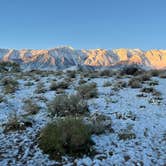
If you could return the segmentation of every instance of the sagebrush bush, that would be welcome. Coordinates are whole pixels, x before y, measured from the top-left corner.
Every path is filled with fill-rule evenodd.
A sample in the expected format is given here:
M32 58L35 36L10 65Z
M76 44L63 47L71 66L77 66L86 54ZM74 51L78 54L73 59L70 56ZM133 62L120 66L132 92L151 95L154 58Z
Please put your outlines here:
M14 62L0 62L0 72L20 72L21 69L19 64Z
M79 84L83 84L87 83L87 81L83 79L80 79L78 83Z
M97 86L96 83L86 83L88 84L83 84L78 87L77 88L78 93L82 98L87 99L94 98L98 96Z
M114 84L112 89L115 91L118 91L119 90L127 87L127 83L126 82L121 80L122 81L118 81L115 83Z
M38 93L45 93L47 91L44 84L45 83L39 82L37 85L35 92Z
M106 87L108 87L112 85L113 84L109 81L105 81L107 82L104 82L103 86Z
M141 88L142 86L142 85L139 80L134 77L135 78L130 79L128 83L128 87L129 86L132 88Z
M118 136L120 140L125 140L123 141L127 140L134 139L136 138L136 134L130 131L124 130L122 130L119 134L118 132Z
M138 80L142 82L149 81L151 80L151 75L147 73L143 73L145 74L141 74L141 75L137 77Z
M4 97L0 95L0 103L4 102Z
M152 87L145 87L141 89L141 92L147 93L151 93L155 92L155 89Z
M20 120L16 113L14 111L14 113L10 115L7 123L5 126L4 131L5 132L13 131L24 130L25 128L24 124L20 122Z
M154 70L150 70L149 73L151 76L155 77L159 76L159 75L161 71L160 70L152 69Z
M87 113L88 111L88 109L87 102L82 99L79 95L67 95L63 94L65 95L59 95L57 96L50 102L48 106L49 108L49 110L52 116L56 116L54 115L60 116L64 116L71 115L75 116Z
M100 73L100 76L111 77L115 74L115 72L107 69L100 71L99 75Z
M66 155L66 154L70 155L79 156L83 154L89 154L91 150L91 146L93 143L91 139L91 132L89 126L90 125L85 124L82 119L78 119L69 117L67 118L58 120L50 123L41 131L39 141L39 147L46 153L50 155L50 157L55 158L56 155Z
M166 73L162 72L164 73L162 73L159 75L161 79L162 78L166 78Z
M110 117L97 113L96 113L92 115L89 120L88 123L90 123L91 130L93 134L102 134L106 131L108 131L106 130L110 131L114 130L112 128L112 121Z
M8 94L6 93L13 93L17 90L19 85L18 81L10 77L6 77L8 78L4 78L1 83L2 83L4 92L4 93Z
M76 76L76 71L74 70L68 70L67 72L67 76L70 78L75 78Z
M37 114L39 112L40 108L40 107L36 102L31 99L26 99L24 102L23 109L29 114Z
M141 69L138 65L129 65L124 67L123 67L120 72L121 75L134 75L134 76L142 74L144 71L145 70Z
M60 82L52 82L50 86L50 90L64 89L67 89L69 87L70 83L68 82L62 81Z

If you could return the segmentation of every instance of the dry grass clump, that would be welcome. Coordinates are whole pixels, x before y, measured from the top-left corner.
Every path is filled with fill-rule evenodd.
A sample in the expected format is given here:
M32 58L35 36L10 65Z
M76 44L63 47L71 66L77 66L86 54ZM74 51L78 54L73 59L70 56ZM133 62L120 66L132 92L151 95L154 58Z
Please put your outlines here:
M83 84L78 87L77 88L78 93L83 99L87 99L94 98L98 96L97 88L97 84L95 83L86 83L88 84Z
M92 146L93 142L91 139L91 131L89 125L85 124L82 119L78 118L73 118L69 117L67 118L58 120L50 123L43 128L40 134L39 143L39 147L46 153L50 155L50 157L55 159L58 156L64 155L81 156L81 155L90 153L92 151L91 144Z
M49 106L48 104L49 110L52 116L56 116L54 115L61 116L70 116L68 115L76 116L84 114L88 112L88 107L86 101L85 101L78 95L67 95L63 94L65 95L59 95L54 98L49 104Z

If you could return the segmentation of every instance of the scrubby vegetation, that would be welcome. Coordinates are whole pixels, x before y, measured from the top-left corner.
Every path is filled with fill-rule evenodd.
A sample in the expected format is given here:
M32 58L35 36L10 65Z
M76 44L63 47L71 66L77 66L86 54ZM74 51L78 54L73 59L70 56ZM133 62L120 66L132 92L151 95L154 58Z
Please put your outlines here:
M39 104L35 104L37 103L33 100L31 99L27 99L24 101L24 105L23 108L26 112L26 113L31 115L36 114L39 112L40 108L38 105Z
M121 75L133 75L134 76L139 75L145 72L143 69L142 69L137 65L128 65L124 67L123 67L120 72Z
M20 66L19 64L14 62L8 62L10 61L6 62L0 62L0 72L20 72L21 71Z
M11 77L7 77L3 79L2 79L1 83L3 86L3 90L5 94L12 93L13 93L18 89L19 85L18 81L14 79Z
M68 117L70 118L60 119L58 120L50 123L41 131L40 136L39 142L39 146L45 153L49 154L52 158L56 158L56 156L69 154L67 155L70 155L79 156L83 154L87 154L91 152L92 151L91 146L93 143L91 139L91 132L89 126L90 125L85 124L82 119L77 118L79 119Z
M1 148L0 157L8 156L5 158L13 160L12 164L21 165L33 165L39 162L39 166L48 162L48 165L65 165L69 164L82 165L90 165L110 163L115 165L133 163L136 157L140 160L144 154L139 150L151 152L149 155L145 155L146 159L151 164L157 163L162 158L154 158L159 154L163 157L165 154L163 148L160 148L160 144L164 147L164 138L165 129L163 124L165 116L165 81L159 77L165 74L165 71L151 70L153 71L145 71L139 68L130 66L126 69L121 71L103 70L62 71L45 71L33 70L29 72L15 72L11 73L5 72L0 73L1 80L0 83L0 112L2 116L0 119L0 136L1 140L0 145ZM17 114L10 116L9 113L16 111ZM11 104L16 109L10 108ZM119 153L119 151L124 152L124 154ZM6 164L10 165L10 161ZM134 150L134 153L129 153ZM147 141L144 140L146 136ZM50 156L52 160L47 157ZM154 149L158 152L153 151Z
M96 83L86 83L88 84L83 84L78 87L77 88L78 93L83 99L87 99L94 98L98 96L97 87Z
M50 90L54 90L63 89L67 89L69 86L70 82L62 81L60 82L52 82L52 84L50 86Z
M6 123L5 125L4 132L14 131L23 130L25 129L25 127L23 123L21 123L20 119L16 113L15 110L10 116L8 119L7 125Z
M128 85L132 88L141 88L142 86L142 85L138 79L134 77L135 78L130 79L128 83Z
M49 106L48 104L49 110L52 116L58 115L56 116L64 116L71 115L76 116L84 114L88 112L88 107L86 101L82 99L79 95L67 95L63 94L65 95L59 95L54 98L49 104Z

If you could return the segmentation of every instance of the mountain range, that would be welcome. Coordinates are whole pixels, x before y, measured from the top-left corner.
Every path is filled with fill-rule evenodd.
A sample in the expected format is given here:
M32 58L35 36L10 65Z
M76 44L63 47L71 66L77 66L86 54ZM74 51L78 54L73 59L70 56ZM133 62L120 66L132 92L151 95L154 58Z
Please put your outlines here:
M110 50L102 49L88 49L90 50L82 49L76 49L69 47L63 46L65 47L58 47L51 49L45 50L21 49L23 50L9 49L0 49L0 61L13 61L18 63L22 66L27 69L64 69L72 67L84 66L97 67L111 67L120 65L125 64L137 64L148 68L159 69L166 69L166 50L158 50L154 49L152 50L144 51L140 49L114 49Z

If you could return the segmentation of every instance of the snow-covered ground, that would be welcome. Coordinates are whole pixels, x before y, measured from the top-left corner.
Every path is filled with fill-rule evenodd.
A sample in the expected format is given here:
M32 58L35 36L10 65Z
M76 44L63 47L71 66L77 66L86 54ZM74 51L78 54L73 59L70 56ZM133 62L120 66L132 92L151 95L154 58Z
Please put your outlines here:
M19 84L19 89L13 94L3 94L3 86L0 85L1 96L3 96L4 101L0 103L0 165L4 166L8 165L15 166L20 166L25 165L32 166L69 165L84 165L89 166L93 165L97 166L122 165L143 165L147 166L152 165L159 165L163 166L166 165L166 84L166 79L157 77L153 77L152 80L157 80L160 84L153 86L156 90L161 92L162 101L149 93L144 97L139 97L138 94L141 94L140 89L133 89L127 86L126 88L120 88L119 90L115 90L114 86L120 81L128 81L128 78L103 77L99 78L90 78L92 79L83 78L89 82L96 82L98 90L98 98L89 99L88 103L91 114L99 113L111 118L112 124L112 130L109 130L102 134L98 135L93 135L92 138L95 143L94 147L96 151L95 157L86 156L72 160L68 157L64 155L62 163L58 163L58 161L53 161L49 159L48 155L42 153L37 144L37 136L40 130L50 119L47 110L47 102L53 99L57 92L49 90L50 85L53 80L60 81L67 75L61 75L49 74L46 76L35 75L35 77L27 76L17 76ZM4 127L10 116L15 112L22 120L25 116L27 112L23 109L24 101L29 98L32 98L41 107L39 112L34 115L30 115L26 117L33 125L22 131L3 132ZM81 75L77 74L77 77L72 81L70 87L64 91L71 94L75 92L75 88L78 84ZM37 93L36 90L38 82L42 82L46 91L45 93ZM107 87L103 86L107 80L113 84ZM129 135L127 139L121 139L125 134ZM145 87L149 87L148 82L142 85ZM1 79L6 76L1 74Z

